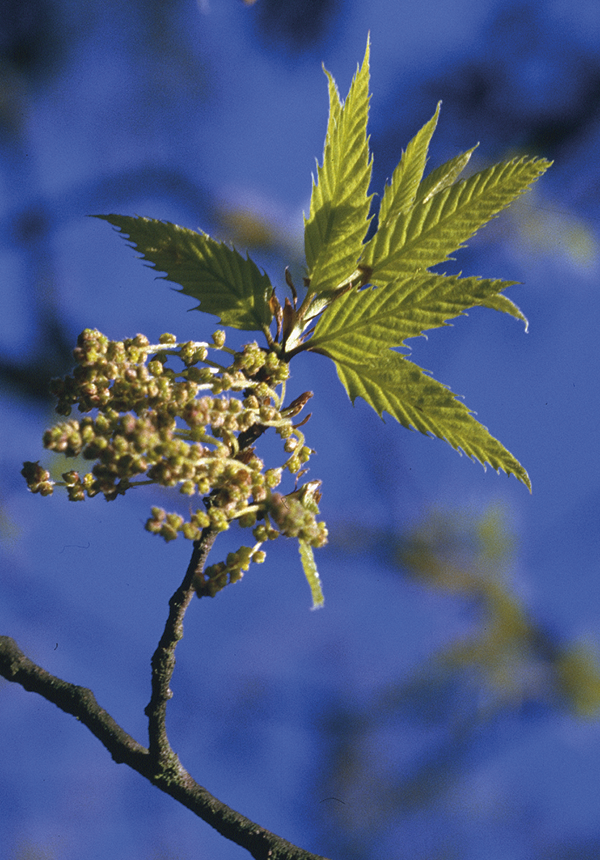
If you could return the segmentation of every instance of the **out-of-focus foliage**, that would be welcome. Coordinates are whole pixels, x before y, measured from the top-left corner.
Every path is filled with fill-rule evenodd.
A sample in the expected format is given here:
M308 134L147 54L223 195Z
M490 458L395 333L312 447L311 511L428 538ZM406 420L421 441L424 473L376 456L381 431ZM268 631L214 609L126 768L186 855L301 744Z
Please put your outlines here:
M584 220L568 210L553 208L550 203L539 199L534 188L528 202L517 201L510 214L516 225L516 230L533 251L542 256L558 248L573 265L584 268L591 267L598 258L599 244L591 225Z
M428 593L444 596L464 620L464 631L397 682L382 688L362 709L350 701L337 701L323 718L331 752L322 769L323 797L340 799L327 810L338 820L341 837L327 849L359 858L373 856L373 848L388 824L410 833L410 820L433 814L452 807L474 759L484 768L486 759L500 749L534 715L539 718L560 712L590 719L600 713L600 666L592 644L563 641L530 612L512 573L515 562L515 537L507 523L506 511L495 504L476 516L471 512L434 510L404 535L380 533L375 542L392 549L396 573L422 587L425 601ZM460 843L432 840L438 853L418 853L415 857L460 857ZM380 750L386 749L385 765ZM511 725L509 736L502 728Z
M474 631L435 658L447 671L472 676L482 692L482 699L492 711L507 704L517 706L528 700L549 701L590 716L600 711L600 669L591 648L582 644L560 643L538 622L532 617L511 581L510 570L515 540L506 525L502 507L490 507L480 517L434 512L398 545L398 559L408 575L423 585L461 598L476 607L477 620Z

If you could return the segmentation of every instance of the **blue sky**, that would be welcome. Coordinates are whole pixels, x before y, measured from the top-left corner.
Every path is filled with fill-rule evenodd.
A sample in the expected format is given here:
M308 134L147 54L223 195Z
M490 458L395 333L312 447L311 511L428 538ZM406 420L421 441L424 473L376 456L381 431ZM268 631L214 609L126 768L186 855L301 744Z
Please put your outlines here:
M430 166L479 142L475 167L524 151L556 160L531 196L480 235L457 258L456 271L520 281L509 293L531 321L528 334L516 320L481 309L413 344L413 359L457 392L530 472L534 493L459 456L448 446L381 420L361 402L352 408L329 363L317 355L299 357L288 394L315 390L306 441L319 452L311 461L311 478L323 479L323 512L333 539L318 557L326 598L325 610L313 613L295 547L282 542L234 588L190 608L179 654L169 715L170 738L187 768L218 797L291 841L326 856L519 860L598 856L599 723L580 719L522 678L525 694L486 712L489 690L451 674L441 683L432 657L478 623L474 602L422 587L398 565L395 546L434 509L475 519L495 505L517 547L500 574L557 648L580 639L600 643L598 408L598 244L600 16L596 2L511 4L500 2L338 3L321 28L287 41L263 0L250 7L231 1L81 5L65 2L44 6L45 31L16 19L36 50L11 54L8 36L0 41L7 98L0 108L0 269L4 286L0 333L1 369L55 360L53 318L70 343L88 325L114 338L174 331L181 339L206 338L215 328L214 319L186 311L194 304L152 276L105 223L85 217L98 211L149 215L243 242L236 219L250 208L265 225L272 244L250 252L280 286L287 262L300 274L302 212L308 210L311 172L321 155L327 118L326 63L344 96L371 31L371 123L375 192L391 173L408 141L444 100ZM40 436L54 419L51 406L2 376L2 557L0 626L49 671L94 690L100 703L143 742L149 660L163 626L169 597L186 568L189 546L182 541L166 546L141 529L154 496L70 504L58 492L49 500L28 494L19 473L23 460L45 459ZM21 688L1 684L0 834L12 860L27 850L53 858L241 858L246 854L112 760L98 742L66 715ZM388 724L368 721L389 685L402 689L417 676L418 718L401 711ZM385 787L398 792L410 779L439 747L430 778L431 803L382 805ZM322 800L343 793L344 809ZM160 504L176 506L179 498L162 494ZM351 739L362 754L347 758Z

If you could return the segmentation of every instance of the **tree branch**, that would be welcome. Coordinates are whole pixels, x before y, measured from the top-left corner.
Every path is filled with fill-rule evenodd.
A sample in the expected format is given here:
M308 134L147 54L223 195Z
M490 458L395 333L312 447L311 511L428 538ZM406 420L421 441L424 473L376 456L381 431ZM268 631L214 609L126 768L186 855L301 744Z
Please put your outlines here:
M200 540L195 541L192 556L182 583L172 596L169 602L170 609L164 631L151 661L152 671L152 692L150 701L145 710L149 720L149 753L159 767L168 768L173 759L174 754L168 740L166 729L166 706L172 695L170 684L175 666L175 649L179 641L183 636L183 617L195 593L193 585L195 574L202 571L218 532L208 528L203 530Z
M7 636L0 636L0 674L8 680L20 684L25 690L37 693L66 712L74 716L86 726L103 744L117 763L125 763L142 773L149 755L148 751L119 726L106 710L100 707L90 689L67 682L51 674L26 657L13 639Z
M120 727L107 711L100 707L91 690L65 681L51 674L26 657L14 640L7 636L0 636L0 675L32 692L36 692L83 723L103 744L116 762L127 764L164 792L189 809L223 836L246 849L255 860L327 860L322 857L306 851L274 834L227 806L194 780L181 764L168 741L165 724L167 702L173 696L169 687L175 664L175 648L183 633L183 616L194 594L193 583L195 574L203 569L209 552L217 535L216 531L205 529L200 539L195 542L192 556L183 580L169 602L170 610L163 634L152 659L152 695L145 712L149 719L149 748L145 748Z

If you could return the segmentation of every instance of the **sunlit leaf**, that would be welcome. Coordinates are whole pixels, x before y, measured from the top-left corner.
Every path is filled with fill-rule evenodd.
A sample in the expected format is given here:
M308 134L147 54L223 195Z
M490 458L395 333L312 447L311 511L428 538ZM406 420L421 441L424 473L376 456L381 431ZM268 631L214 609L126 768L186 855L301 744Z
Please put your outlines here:
M412 206L418 191L426 165L429 144L436 127L439 115L440 105L439 103L435 113L432 118L417 134L410 142L392 176L390 184L385 186L379 212L379 229L387 222L391 222Z
M428 201L433 195L438 193L455 182L468 163L477 145L469 150L456 156L433 170L428 174L419 187L415 200L416 203L423 203Z
M394 221L386 221L366 246L364 262L372 269L370 280L375 284L386 285L407 272L425 269L446 261L478 230L527 189L550 165L545 159L531 159L521 158L498 164L447 187L411 208Z
M425 330L445 325L449 319L463 314L469 308L483 306L506 312L528 324L520 309L499 292L512 284L507 281L466 278L423 272L402 278L385 288L374 288L348 292L330 305L317 324L309 348L314 351L343 350L346 355L361 357L385 355L385 349L404 345L405 340L422 334Z
M165 272L164 278L181 286L181 292L200 301L197 309L219 317L223 325L250 331L262 330L270 324L272 317L269 301L273 291L268 276L261 272L251 259L242 257L235 249L214 240L206 234L193 231L167 222L139 217L112 215L94 216L107 221L120 230L142 257L158 270Z
M305 221L305 252L311 291L319 293L333 290L353 273L359 259L369 222L370 198L368 194L371 172L371 163L366 132L369 102L369 44L367 48L362 66L355 75L346 101L342 106L333 77L326 71L329 87L330 113L322 165L317 167L317 178L313 185L309 217Z
M460 449L483 464L489 463L496 470L502 469L508 474L513 474L531 490L531 484L527 473L514 456L474 418L472 412L445 386L431 377L415 364L397 353L388 350L384 357L360 362L354 353L346 354L343 349L333 347L326 353L334 360L339 377L353 402L360 396L381 416L387 412L405 427L416 429L425 434L430 433L446 441L455 449Z

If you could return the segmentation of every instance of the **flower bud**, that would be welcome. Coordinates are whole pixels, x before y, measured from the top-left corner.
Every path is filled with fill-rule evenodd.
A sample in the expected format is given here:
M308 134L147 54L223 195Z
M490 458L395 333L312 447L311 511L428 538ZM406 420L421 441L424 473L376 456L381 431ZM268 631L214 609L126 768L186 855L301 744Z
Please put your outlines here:
M282 468L273 468L269 469L265 472L265 483L268 488L273 489L279 485L281 481L282 477Z
M203 529L209 527L211 522L210 518L206 512L197 509L191 518L191 522L196 524L198 528Z
M250 512L244 514L238 518L238 522L241 528L253 528L256 522L256 512Z
M200 383L204 382L206 373L205 375L206 368L190 367L184 372L186 377L190 382Z
M299 456L293 456L286 464L287 469L292 473L295 473L299 471L302 465Z
M194 541L199 539L201 535L200 529L191 522L183 524L182 533L186 539Z
M163 524L160 529L159 534L167 543L177 538L177 530L171 526L167 524Z

